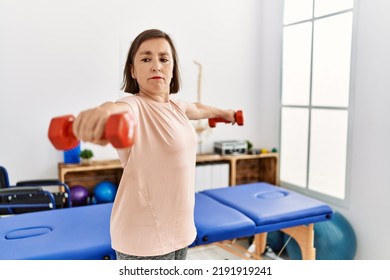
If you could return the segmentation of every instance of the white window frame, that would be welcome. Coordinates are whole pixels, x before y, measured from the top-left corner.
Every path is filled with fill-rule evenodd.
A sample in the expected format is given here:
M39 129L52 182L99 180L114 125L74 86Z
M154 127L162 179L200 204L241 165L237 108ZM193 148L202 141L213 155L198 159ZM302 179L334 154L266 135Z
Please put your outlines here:
M352 141L351 137L352 133L353 107L354 102L353 101L355 69L355 58L356 26L358 10L358 0L353 0L353 8L328 14L323 16L317 17L314 16L315 2L317 0L313 0L313 15L310 19L282 25L282 40L281 57L282 57L280 97L280 123L279 128L280 136L279 147L281 147L282 141L282 108L305 108L309 110L308 144L307 149L308 149L307 162L306 187L299 186L280 180L280 185L282 186L324 201L343 207L348 207L350 202L350 188L351 148ZM347 107L317 106L311 105L312 95L312 82L313 60L314 23L317 20L345 13L352 12L352 33L350 66L349 93L349 102ZM311 130L310 126L312 109L346 110L348 113L348 123L346 155L346 169L344 191L345 194L343 199L342 199L318 192L309 189L309 181L310 140ZM284 28L290 26L306 22L312 22L311 50L310 83L310 101L308 105L282 105L283 85L283 43ZM283 152L281 149L280 154L280 160L283 160Z

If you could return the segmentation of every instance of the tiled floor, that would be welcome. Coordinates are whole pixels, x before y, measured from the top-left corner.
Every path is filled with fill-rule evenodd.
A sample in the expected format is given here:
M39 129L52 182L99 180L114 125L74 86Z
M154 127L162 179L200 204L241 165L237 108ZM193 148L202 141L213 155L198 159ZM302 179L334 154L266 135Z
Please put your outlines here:
M190 248L187 255L187 260L241 260L240 257L225 250L221 248L216 245L209 245L205 246L199 246ZM275 255L272 250L267 254L262 256L263 259L280 259L280 260L289 258L283 253L280 258ZM248 241L244 239L237 242L244 247L248 247Z
M208 246L201 246L190 248L187 255L187 260L240 260L241 258L221 248L215 245L210 245Z

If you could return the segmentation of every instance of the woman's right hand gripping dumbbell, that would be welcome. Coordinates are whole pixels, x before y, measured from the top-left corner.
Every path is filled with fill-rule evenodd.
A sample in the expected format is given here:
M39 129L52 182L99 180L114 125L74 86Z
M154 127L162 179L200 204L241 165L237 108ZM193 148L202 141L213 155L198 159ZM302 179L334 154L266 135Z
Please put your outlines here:
M134 143L134 138L136 129L134 120L128 109L130 108L125 104L121 104L108 102L98 107L82 111L76 118L71 115L60 116L52 119L49 127L49 131L48 135L51 142L57 150L69 150L76 147L80 141L103 145L110 143L116 148L126 148L131 147Z

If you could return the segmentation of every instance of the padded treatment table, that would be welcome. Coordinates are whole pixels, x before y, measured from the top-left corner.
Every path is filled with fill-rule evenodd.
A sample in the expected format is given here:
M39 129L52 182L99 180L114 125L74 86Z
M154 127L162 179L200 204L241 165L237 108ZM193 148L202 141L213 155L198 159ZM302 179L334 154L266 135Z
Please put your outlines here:
M112 206L112 203L52 210L27 213L8 217L0 218L0 259L11 259L18 260L23 259L32 260L36 259L45 260L83 260L116 259L115 253L111 247L111 242L109 232L109 223Z
M292 236L298 243L302 251L303 259L315 259L313 223L331 219L332 209L324 203L297 193L265 183L255 183L243 185L203 191L195 194L195 223L197 230L197 238L191 246L196 246L214 243L228 249L225 240L230 240L242 237L254 236L255 251L254 258L259 258L265 249L266 233L270 231L280 230ZM17 215L0 219L0 259L115 259L115 253L111 248L111 243L109 233L109 225L112 203L37 212Z
M280 230L289 235L296 240L301 250L303 259L315 259L314 236L314 223L331 219L333 211L327 204L290 190L264 183L254 183L252 184L238 185L234 187L206 190L196 194L195 221L198 232L197 237L193 245L207 244L219 240L226 240L246 236L254 236L256 250L254 254L256 259L265 251L267 232ZM218 207L216 203L229 208L229 211ZM209 212L207 205L212 205ZM223 246L226 250L228 247Z

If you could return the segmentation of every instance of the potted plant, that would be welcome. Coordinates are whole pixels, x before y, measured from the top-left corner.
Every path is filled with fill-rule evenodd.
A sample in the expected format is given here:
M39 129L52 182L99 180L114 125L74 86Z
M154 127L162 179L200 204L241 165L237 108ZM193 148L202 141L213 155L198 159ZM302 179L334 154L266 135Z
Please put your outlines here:
M247 147L247 153L249 154L253 153L252 152L253 145L251 141L247 140L246 139Z
M82 163L84 163L89 164L91 160L94 155L92 151L92 150L87 149L83 149L80 153L79 155L81 159Z

